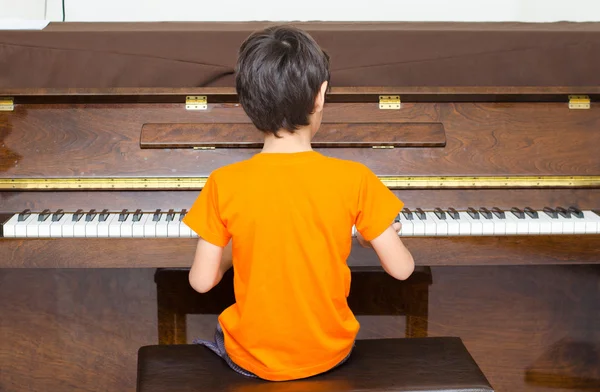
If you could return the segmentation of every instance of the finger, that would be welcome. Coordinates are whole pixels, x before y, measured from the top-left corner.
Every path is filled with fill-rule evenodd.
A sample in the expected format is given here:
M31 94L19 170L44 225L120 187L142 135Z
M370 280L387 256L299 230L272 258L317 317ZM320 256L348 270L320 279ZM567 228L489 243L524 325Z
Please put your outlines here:
M394 222L392 226L395 231L398 232L400 231L402 226L400 222Z

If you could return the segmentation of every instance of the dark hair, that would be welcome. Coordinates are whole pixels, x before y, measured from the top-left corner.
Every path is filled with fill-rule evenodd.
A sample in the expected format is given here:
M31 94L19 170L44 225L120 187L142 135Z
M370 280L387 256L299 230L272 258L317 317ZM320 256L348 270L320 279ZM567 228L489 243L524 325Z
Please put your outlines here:
M309 124L309 116L313 111L315 99L323 82L329 82L329 57L319 46L310 35L299 29L289 26L276 26L251 34L240 47L236 71L236 88L239 100L244 110L258 129L266 133L273 133L276 137L278 129L284 129L292 132L300 127Z

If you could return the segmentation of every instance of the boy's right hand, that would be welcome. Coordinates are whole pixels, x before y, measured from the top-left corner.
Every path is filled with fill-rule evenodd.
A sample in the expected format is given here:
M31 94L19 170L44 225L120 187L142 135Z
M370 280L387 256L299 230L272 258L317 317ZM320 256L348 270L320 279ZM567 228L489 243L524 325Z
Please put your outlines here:
M365 240L362 235L358 232L357 233L357 239L360 245L365 248L372 248L372 247L371 243ZM395 231L398 235L401 230L402 226L400 222L393 222L392 227Z

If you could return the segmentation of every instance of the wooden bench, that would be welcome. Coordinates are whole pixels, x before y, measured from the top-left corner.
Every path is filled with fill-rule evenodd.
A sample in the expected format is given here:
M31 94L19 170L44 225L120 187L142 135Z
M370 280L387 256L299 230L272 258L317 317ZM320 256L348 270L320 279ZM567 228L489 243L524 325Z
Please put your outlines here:
M297 392L408 391L489 392L493 389L459 338L453 337L432 337L428 338L414 338L359 340L349 360L341 366L323 374L305 379L286 382L272 382L245 377L236 373L219 357L207 348L199 345L156 345L142 347L138 353L137 392L222 392L255 392Z

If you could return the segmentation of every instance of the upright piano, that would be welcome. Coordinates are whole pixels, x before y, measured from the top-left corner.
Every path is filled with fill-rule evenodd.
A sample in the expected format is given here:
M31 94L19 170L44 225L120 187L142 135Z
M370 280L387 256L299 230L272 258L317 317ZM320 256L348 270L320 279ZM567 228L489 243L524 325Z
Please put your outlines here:
M330 156L359 161L370 167L407 206L397 217L403 226L401 235L420 266L600 264L600 25L576 24L301 23L332 57L332 88L327 97L322 128L313 141L315 149ZM233 68L239 43L250 33L267 23L95 24L51 24L45 31L0 32L0 62L5 68L0 81L0 268L140 268L189 267L196 243L195 236L181 221L213 169L248 158L259 151L261 138L238 103L233 82ZM376 258L357 247L348 261L352 268L377 266Z

